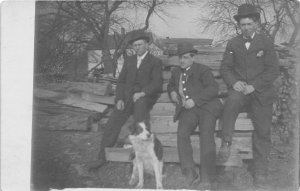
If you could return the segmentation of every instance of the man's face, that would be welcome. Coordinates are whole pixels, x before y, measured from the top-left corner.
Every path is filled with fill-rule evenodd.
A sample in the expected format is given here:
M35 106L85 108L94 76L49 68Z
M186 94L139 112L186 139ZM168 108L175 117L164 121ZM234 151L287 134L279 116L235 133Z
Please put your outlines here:
M194 61L194 57L190 55L192 54L188 53L185 53L187 54L184 54L180 56L179 55L180 63L180 67L184 69L185 68L187 68L192 65Z
M247 37L251 37L254 32L256 31L257 27L257 22L256 22L250 18L241 18L239 22L239 26L243 35L243 36Z
M133 45L133 48L138 56L142 56L148 49L148 44L145 40L141 39L142 40L138 40L134 41L132 45Z

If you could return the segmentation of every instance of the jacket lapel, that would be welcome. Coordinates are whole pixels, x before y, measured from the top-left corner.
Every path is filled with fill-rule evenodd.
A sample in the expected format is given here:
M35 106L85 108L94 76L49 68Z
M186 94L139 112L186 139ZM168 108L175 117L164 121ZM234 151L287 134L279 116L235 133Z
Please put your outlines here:
M250 52L258 50L256 49L260 47L261 47L262 40L259 35L259 34L256 33L252 41L248 50Z
M244 40L242 35L239 35L238 42L238 48L239 46L240 50L247 51L250 49L246 50L248 49L246 48ZM250 45L249 49L251 47L251 43Z
M146 65L147 65L149 58L150 60L150 56L149 53L150 55L149 51L142 61L138 69L138 70L142 70L140 69L142 68ZM136 68L137 66L137 56L136 58Z

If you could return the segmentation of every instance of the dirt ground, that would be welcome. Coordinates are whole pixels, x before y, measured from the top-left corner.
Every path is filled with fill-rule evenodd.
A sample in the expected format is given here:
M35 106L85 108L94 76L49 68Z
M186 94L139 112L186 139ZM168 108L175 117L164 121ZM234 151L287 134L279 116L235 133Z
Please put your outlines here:
M47 128L52 119L55 120L54 116L71 113L74 118L84 115L89 115L89 111L58 105L47 101L35 100L34 113L33 140L32 145L32 189L38 191L53 188L57 189L70 188L132 188L128 183L131 170L131 163L126 163L110 162L94 174L90 174L85 171L82 164L96 159L102 132L87 131L57 130ZM295 147L296 141L292 140L290 144L283 144L276 136L272 136L273 146L270 156L269 175L269 190L280 191L297 190L298 184L296 178L298 171L298 165L295 164L298 159L295 154ZM224 169L224 167L218 167L219 183L216 190L254 190L250 173L251 169L251 161L245 161L245 166L240 168L234 167ZM164 170L165 177L163 183L165 189L196 189L185 185L180 169L178 164L174 164L166 163ZM150 176L145 176L145 188L155 189L155 182L154 178ZM59 125L58 121L51 121Z

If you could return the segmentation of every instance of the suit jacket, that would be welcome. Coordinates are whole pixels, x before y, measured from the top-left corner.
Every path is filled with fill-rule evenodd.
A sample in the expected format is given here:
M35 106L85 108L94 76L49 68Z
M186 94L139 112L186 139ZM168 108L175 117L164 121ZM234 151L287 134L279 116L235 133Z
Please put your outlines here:
M190 68L187 72L186 91L185 95L186 95L194 101L196 106L195 107L199 108L204 109L212 113L213 115L218 116L221 110L222 104L217 98L218 92L218 85L209 67L198 63L193 63ZM173 68L172 75L167 88L169 96L172 91L175 91L179 98L179 87L181 71L180 68ZM181 103L176 105L176 109L174 117L174 121L176 121L179 115L183 108Z
M221 74L225 82L230 89L238 81L244 81L249 84L254 86L255 90L254 95L259 100L261 104L266 105L272 103L276 97L276 93L275 89L273 85L274 80L278 77L279 73L279 65L278 61L277 56L274 50L274 46L270 39L269 39L263 34L256 33L254 37L248 50L246 48L243 39L241 35L234 38L229 41L226 48L223 58L221 66Z
M144 92L148 98L153 99L157 99L159 95L162 91L163 78L162 77L162 61L151 54L149 52L142 61L138 69L137 66L137 56L135 55L129 57L125 60L123 68L120 74L117 82L116 93L116 102L119 100L123 100L127 106L133 103L133 94L137 92Z

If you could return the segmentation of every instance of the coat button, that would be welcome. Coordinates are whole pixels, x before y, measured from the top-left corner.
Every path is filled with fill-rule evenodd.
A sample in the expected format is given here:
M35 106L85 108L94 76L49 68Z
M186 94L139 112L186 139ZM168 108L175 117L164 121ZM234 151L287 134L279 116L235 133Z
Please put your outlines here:
M186 91L186 88L183 88L183 91Z
M188 97L190 96L185 96L186 99L190 98Z

